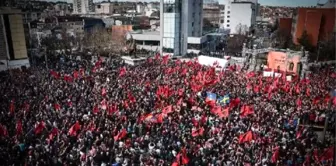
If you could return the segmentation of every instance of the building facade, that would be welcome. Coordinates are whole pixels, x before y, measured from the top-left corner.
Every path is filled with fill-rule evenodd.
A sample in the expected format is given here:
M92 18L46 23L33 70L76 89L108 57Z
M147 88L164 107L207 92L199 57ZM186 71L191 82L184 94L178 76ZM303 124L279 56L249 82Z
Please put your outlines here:
M93 0L73 0L73 13L76 14L88 14L86 13L94 12L94 5Z
M299 44L298 41L298 37L299 39L302 35L304 31L306 31L309 37L310 42L313 46L317 46L318 42L318 41L326 39L330 34L335 32L336 28L335 23L335 8L299 8L294 14L292 26L292 37L293 41L295 44Z
M105 2L97 4L95 6L95 13L98 14L113 14L113 4L109 2Z
M225 4L225 8L224 21L221 26L229 30L231 34L245 33L249 31L249 29L255 25L256 23L256 19L259 14L259 9L260 5L258 4L258 0L226 0L224 4Z
M27 50L25 37L23 23L22 12L19 10L8 8L0 8L0 60L12 60L27 59Z
M219 4L213 3L208 4L210 3L206 4L204 4L203 9L203 19L205 19L210 22L211 25L215 27L219 27L220 26L221 12L220 14L221 10Z
M161 39L160 44L161 42L160 49L161 53L170 53L174 55L185 55L187 52L187 47L188 37L201 37L202 33L202 21L203 15L202 17L203 11L202 13L203 0L161 0L160 7L160 25Z

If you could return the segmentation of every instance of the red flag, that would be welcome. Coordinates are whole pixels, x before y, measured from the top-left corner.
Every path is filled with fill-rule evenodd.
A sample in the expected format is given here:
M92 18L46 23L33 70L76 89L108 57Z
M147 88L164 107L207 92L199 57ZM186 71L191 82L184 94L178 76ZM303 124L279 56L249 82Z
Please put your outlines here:
M111 115L115 112L117 112L117 105L113 104L114 105L110 105L108 109L108 115Z
M73 78L69 75L64 75L64 79L63 77L64 81L69 82L73 82Z
M23 131L22 123L19 119L16 124L16 135L21 135Z
M97 114L99 111L99 109L97 105L95 105L93 109L93 114Z
M160 57L160 53L157 53L155 56L155 60L158 60Z
M307 87L306 90L306 95L309 96L310 96L310 88Z
M15 108L15 103L13 98L10 103L10 108L9 108L10 110L10 114L14 114Z
M152 63L153 62L152 58L148 58L147 61L148 63Z
M101 108L104 110L108 109L107 108L107 103L106 99L103 99L101 102Z
M132 93L130 91L126 94L128 94L128 98L131 103L135 103L136 101L136 100Z
M84 70L85 69L81 68L80 67L79 72L81 75L82 76L84 76L85 72L84 74Z
M210 111L212 111L210 112L217 115L220 111L221 113L221 108L222 110L221 106L216 106L212 107Z
M102 88L102 96L106 96L106 89L104 88Z
M42 120L41 122L39 122L35 128L34 133L35 131L35 135L37 135L41 133L44 129L45 128L45 124Z
M312 103L314 104L312 105L316 105L319 104L320 100L320 98L318 97L316 97L314 98Z
M167 64L169 59L169 55L165 55L164 57L163 55L162 64Z
M164 108L163 107L162 113L167 114L172 113L173 112L172 107L172 105L170 105L168 106Z
M186 150L185 148L182 148L181 152L177 154L176 158L177 162L182 164L185 165L189 163L189 158L187 157Z
M253 89L253 90L255 93L259 93L260 89L259 86L255 85Z
M118 132L118 133L115 137L114 135L114 140L117 141L123 138L127 135L127 133L126 129L124 129L120 132Z
M255 77L255 73L254 72L251 72L247 73L246 77L247 75L247 78L250 78Z
M60 77L59 73L52 70L51 69L50 73L54 78L58 79Z
M245 106L242 106L241 111L241 116L243 117L247 116L251 114L254 114L254 111L252 107L247 105L243 105Z
M53 140L53 139L58 133L58 129L54 127L51 131L49 135L49 140Z
M61 106L57 103L54 104L54 109L57 111L61 109Z
M336 96L334 97L333 98L333 105L336 106Z
M310 155L306 155L305 160L303 164L303 166L310 166L310 165L311 161L310 163L311 158Z
M74 70L73 72L73 76L76 80L77 78L78 80L79 74L77 70Z
M331 75L332 78L336 78L336 73L334 71Z
M219 117L223 118L227 118L229 115L229 107L228 107L224 109L222 109L222 111L218 114L219 116Z
M298 94L300 94L300 90L301 91L298 83L295 87L295 92Z
M77 135L77 131L79 131L81 127L78 121L75 121L77 122L73 125L72 126L69 130L69 135L72 136L76 136Z
M247 90L253 89L252 88L251 84L248 83L246 87Z
M180 98L177 103L178 106L182 105L183 99L184 98Z
M119 77L124 76L126 73L126 67L122 67L121 69L120 67L119 73Z
M324 99L324 103L327 104L329 103L331 99L330 95L326 95Z
M8 136L8 132L6 127L0 124L0 136L6 136L4 137Z
M192 129L192 135L193 137L202 136L204 133L204 128L202 127L198 129Z
M165 115L161 114L157 114L156 116L157 122L155 123L163 123L163 116Z
M302 106L302 102L300 98L298 98L296 102L298 108L301 108Z
M244 134L241 134L239 137L239 144L246 142L251 142L253 139L253 135L252 131L249 131Z
M238 98L236 98L231 101L230 102L229 107L232 108L237 107L240 103L240 99Z
M296 134L296 139L300 139L303 133L304 128L302 127Z
M87 130L94 131L96 128L96 126L94 122L92 121L90 121L85 130Z
M326 149L325 150L322 155L321 155L319 159L321 160L319 161L333 160L334 158L334 146L332 146Z
M279 157L279 149L281 148L277 147L274 149L274 151L271 159L272 163L276 163Z
M176 162L175 162L170 166L178 166L180 165Z

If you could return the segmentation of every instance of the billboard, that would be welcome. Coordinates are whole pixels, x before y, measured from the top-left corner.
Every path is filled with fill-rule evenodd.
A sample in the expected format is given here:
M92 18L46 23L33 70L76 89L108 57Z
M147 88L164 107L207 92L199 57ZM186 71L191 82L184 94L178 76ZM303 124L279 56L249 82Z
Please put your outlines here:
M280 52L272 51L268 53L267 61L268 65L267 63L268 68L274 71L281 70L279 71L289 72L297 74L299 74L300 66L301 65L300 60L300 56L298 55L290 57L284 52Z

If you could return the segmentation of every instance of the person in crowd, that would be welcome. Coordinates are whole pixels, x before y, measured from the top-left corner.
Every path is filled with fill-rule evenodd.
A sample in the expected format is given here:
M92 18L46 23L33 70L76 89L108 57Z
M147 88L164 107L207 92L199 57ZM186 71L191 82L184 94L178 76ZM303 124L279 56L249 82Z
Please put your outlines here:
M67 58L63 61L52 59L48 62L49 68L33 67L23 70L13 69L1 73L0 82L0 121L0 165L15 165L38 166L50 165L115 166L180 166L184 165L197 166L265 166L276 165L299 166L320 165L332 166L334 159L335 132L328 131L322 142L312 126L324 126L326 120L329 127L335 127L335 115L336 99L330 92L336 88L335 72L330 67L318 70L301 80L295 76L290 81L283 77L264 77L259 72L248 72L232 66L220 71L216 71L218 64L211 66L202 66L195 60L188 61L172 60L167 56L156 56L147 59L145 63L135 66L128 66L118 59L98 59L94 64L84 60L72 60Z

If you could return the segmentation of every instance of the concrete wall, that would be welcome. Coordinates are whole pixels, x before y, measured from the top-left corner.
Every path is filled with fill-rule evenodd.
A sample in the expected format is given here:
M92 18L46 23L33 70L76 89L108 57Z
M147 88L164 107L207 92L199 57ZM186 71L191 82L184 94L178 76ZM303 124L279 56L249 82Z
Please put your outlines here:
M252 4L248 3L234 3L232 4L231 5L230 24L231 34L236 34L237 32L237 27L240 23L243 27L245 24L248 28L249 27L252 25Z
M322 8L300 8L298 9L297 10L297 14L295 17L294 21L292 34L293 42L298 45L298 41L297 38L300 38L305 29L308 33L311 38L311 44L315 46L317 45L317 38L322 40L327 38L329 34L335 31L335 8L328 9Z

